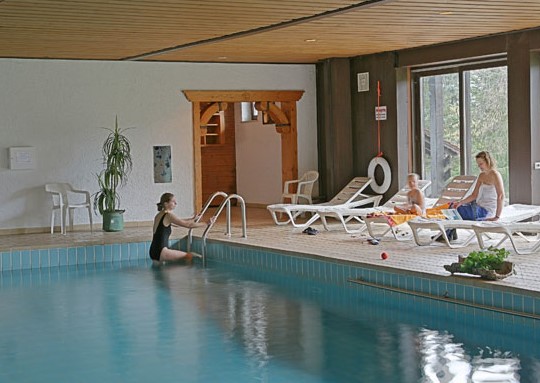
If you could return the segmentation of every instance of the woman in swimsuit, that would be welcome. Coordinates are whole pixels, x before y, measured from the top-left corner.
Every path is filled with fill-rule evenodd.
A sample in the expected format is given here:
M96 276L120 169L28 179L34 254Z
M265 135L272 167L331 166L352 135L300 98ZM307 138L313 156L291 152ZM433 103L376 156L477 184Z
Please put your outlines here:
M154 261L173 261L183 259L191 259L191 254L182 251L169 248L169 238L172 230L170 226L178 226L188 228L206 227L216 221L214 216L207 223L199 222L195 222L197 217L186 219L179 218L172 212L175 208L177 204L175 196L171 193L165 193L161 196L160 201L157 205L159 211L154 219L153 232L153 237L149 252L150 258Z
M468 220L474 220L497 221L500 217L503 208L505 195L502 176L496 169L495 161L487 151L482 151L476 155L476 162L481 172L478 177L473 192L467 197L460 201L457 201L452 207L457 209L463 219Z

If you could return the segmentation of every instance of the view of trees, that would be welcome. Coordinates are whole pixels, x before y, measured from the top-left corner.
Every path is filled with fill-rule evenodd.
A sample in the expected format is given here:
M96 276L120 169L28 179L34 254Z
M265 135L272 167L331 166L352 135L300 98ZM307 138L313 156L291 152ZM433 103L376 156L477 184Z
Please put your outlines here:
M425 177L432 180L432 194L437 194L450 178L460 173L460 161L467 161L469 173L477 175L479 171L475 162L475 154L483 150L489 151L496 160L505 184L505 189L508 198L508 126L507 73L506 66L472 70L422 77L420 82L421 90L421 104ZM464 158L460 158L460 124L464 127L464 139L470 149ZM463 95L463 119L460 118L460 75L463 79L461 91Z

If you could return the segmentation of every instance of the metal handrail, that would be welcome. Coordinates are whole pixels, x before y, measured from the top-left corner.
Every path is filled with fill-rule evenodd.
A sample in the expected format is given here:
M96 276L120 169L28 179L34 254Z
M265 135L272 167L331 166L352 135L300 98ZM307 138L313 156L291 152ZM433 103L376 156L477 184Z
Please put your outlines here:
M200 213L196 216L194 220L195 222L199 222L200 220L203 216L206 211L207 211L214 199L220 196L224 197L226 201L228 194L222 191L218 191L214 193L207 199L207 200ZM193 228L190 228L188 232L187 245L187 252L190 252L191 248L192 240L192 232Z
M226 206L226 235L231 236L231 199L235 199L239 201L241 207L242 229L242 237L247 238L246 210L245 206L245 202L243 198L239 195L235 194L229 194L225 199L218 208L216 214L213 216L217 218L221 213ZM207 236L212 227L215 221L206 228L202 236L202 254L203 266L206 267L206 242Z

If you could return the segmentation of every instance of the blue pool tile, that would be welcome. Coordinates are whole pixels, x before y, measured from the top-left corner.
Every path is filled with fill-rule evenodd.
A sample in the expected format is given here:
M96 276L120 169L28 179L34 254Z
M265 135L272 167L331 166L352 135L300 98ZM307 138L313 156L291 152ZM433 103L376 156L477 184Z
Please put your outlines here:
M413 277L414 281L413 290L417 292L421 292L422 290L422 279L417 277Z
M429 279L423 278L421 278L421 288L420 292L422 292L428 294L430 293L430 283Z
M470 302L474 302L474 288L471 286L465 286L464 289L464 297L465 301Z
M68 249L68 265L76 265L77 261L77 257L76 248L71 247L69 248Z
M50 267L50 251L49 249L39 250L39 263L40 267Z
M415 278L413 276L407 275L406 278L406 288L413 291L414 289Z
M483 293L483 289L475 287L473 289L474 300L473 300L475 304L483 305L484 304Z
M142 259L146 258L147 255L146 242L141 242L137 244L137 255L138 259Z
M534 298L534 312L536 315L540 315L540 298Z
M498 308L502 308L503 307L503 303L502 292L498 291L494 291L493 294L493 306Z
M448 296L447 283L442 281L438 281L437 284L437 295L440 296Z
M94 248L94 258L96 263L100 263L104 262L104 246L100 245L96 245Z
M513 309L513 294L509 292L504 292L503 294L503 298L502 307L506 309Z
M129 246L129 259L137 259L138 257L138 244L136 243L130 243Z
M11 252L2 252L1 255L1 270L4 271L8 270L12 270L12 256Z
M493 307L493 290L483 289L483 297L484 305L485 305L489 307Z
M456 284L454 283L447 283L447 293L448 291L447 297L455 299L456 297Z
M534 301L533 297L528 296L524 296L523 299L523 308L524 312L529 313L533 313L534 311Z
M406 287L406 276L401 274L398 277L398 282L397 287L401 289L405 289Z
M57 248L52 248L54 249L50 249L49 255L50 253L49 262L49 266L51 267L55 267L59 266L59 249Z
M392 273L390 276L390 286L395 288L398 287L399 287L399 275L397 274Z
M30 264L30 268L40 268L40 250L31 250L31 257Z
M122 247L118 244L113 244L112 247L112 252L111 257L112 255L111 261L116 262L121 261L122 257L121 250L122 252ZM127 246L123 246L126 248L127 250Z
M20 264L19 268L22 269L30 269L31 267L31 254L30 250L24 250L19 254L21 254L20 259Z
M68 249L66 248L60 248L58 252L59 256L59 265L62 266L66 266L68 263Z
M120 258L118 259L114 258L115 262L117 260L126 260L128 259L129 251L129 246L127 243L123 243L121 244L120 245L120 250L119 255L120 253Z
M455 287L455 298L459 300L464 300L465 298L464 286L462 285L457 284Z
M516 311L523 312L524 310L524 296L519 294L513 294L513 309Z
M86 249L86 263L89 264L95 263L95 256L96 246L87 246Z
M77 247L76 250L76 264L80 265L85 264L86 264L86 247Z

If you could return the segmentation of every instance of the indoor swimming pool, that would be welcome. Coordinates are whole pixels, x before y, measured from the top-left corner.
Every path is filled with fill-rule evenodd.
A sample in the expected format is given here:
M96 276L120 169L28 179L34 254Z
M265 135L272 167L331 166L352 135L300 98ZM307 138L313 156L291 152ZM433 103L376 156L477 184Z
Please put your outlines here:
M322 280L210 260L206 269L196 265L172 265L155 268L143 258L130 261L97 263L26 270L5 271L1 273L0 354L0 382L322 382L540 382L539 320L453 304L340 281Z

